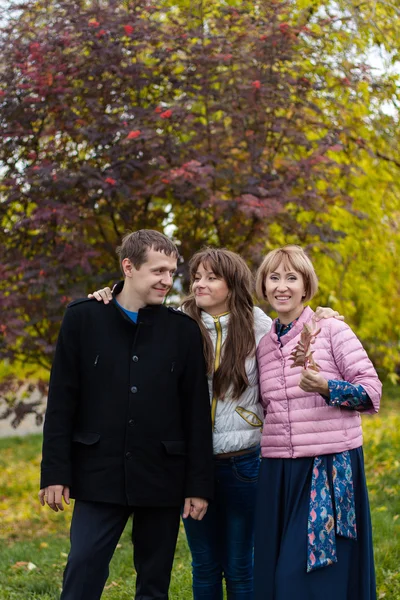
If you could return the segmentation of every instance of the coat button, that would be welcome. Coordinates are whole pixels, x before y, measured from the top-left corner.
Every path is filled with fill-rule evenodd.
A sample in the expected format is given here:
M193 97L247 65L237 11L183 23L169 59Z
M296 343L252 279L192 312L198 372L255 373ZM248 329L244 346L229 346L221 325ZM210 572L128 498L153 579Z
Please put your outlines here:
M134 426L135 422L133 419L131 419L128 421L128 425L131 427Z
M136 386L132 386L131 388L131 392L134 394L135 392L136 394L138 390Z
M134 362L138 362L139 359L137 355L136 355L132 356L133 363Z
M126 452L125 456L128 460L129 459L132 457L132 453L130 452Z

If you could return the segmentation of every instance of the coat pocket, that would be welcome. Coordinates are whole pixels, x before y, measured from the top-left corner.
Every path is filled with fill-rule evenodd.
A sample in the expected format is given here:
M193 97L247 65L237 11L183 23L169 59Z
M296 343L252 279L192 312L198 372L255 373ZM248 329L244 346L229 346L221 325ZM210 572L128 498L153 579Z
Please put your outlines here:
M186 443L183 441L163 441L161 442L167 454L170 455L185 456L186 454Z
M73 437L72 438L73 442L77 442L86 445L93 445L97 443L100 439L100 434L95 432L79 431L73 433Z

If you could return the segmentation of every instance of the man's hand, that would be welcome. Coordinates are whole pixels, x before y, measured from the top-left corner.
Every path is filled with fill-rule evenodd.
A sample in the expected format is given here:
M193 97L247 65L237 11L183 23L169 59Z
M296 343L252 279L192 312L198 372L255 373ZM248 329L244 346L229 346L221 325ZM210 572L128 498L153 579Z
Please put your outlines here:
M56 512L65 510L62 501L63 497L65 502L68 506L70 503L70 489L68 486L58 485L52 485L40 490L39 495L39 500L42 506L43 506L47 503L50 508Z
M328 381L317 372L311 369L303 369L302 372L300 381L299 386L304 392L318 393L329 397L329 392Z
M185 501L182 517L186 518L189 516L195 520L202 520L206 513L207 512L208 502L207 500L200 498L186 498Z
M88 294L88 298L95 298L97 301L104 302L104 304L108 304L112 299L112 292L110 288L106 287L96 291L92 294Z
M316 312L315 310L314 321L318 321L322 319L332 318L336 318L338 320L345 321L345 320L344 316L340 315L339 312L334 310L329 307L317 307Z

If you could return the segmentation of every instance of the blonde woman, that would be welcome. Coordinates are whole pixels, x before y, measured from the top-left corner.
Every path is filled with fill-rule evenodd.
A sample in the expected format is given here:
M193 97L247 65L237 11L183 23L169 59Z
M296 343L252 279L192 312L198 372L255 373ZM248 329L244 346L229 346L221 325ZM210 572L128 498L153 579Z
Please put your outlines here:
M382 387L375 370L360 342L347 324L334 319L321 321L318 325L320 329L312 346L314 359L319 367L293 367L291 355L299 341L305 323L313 328L314 312L305 304L317 293L318 281L312 263L299 246L286 246L268 253L258 271L256 288L259 296L266 299L278 315L270 331L260 342L257 352L260 376L261 399L265 414L261 445L262 458L256 516L255 563L255 600L363 600L375 600L376 596L370 513L365 479L362 446L361 412L378 412Z

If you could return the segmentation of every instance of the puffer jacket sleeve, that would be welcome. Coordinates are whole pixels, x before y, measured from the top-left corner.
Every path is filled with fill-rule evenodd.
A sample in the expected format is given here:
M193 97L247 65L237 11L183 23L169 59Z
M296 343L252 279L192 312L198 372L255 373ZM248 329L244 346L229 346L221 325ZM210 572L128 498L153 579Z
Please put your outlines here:
M335 319L329 319L332 354L343 380L347 381L355 385L359 384L364 388L372 402L372 408L363 412L372 413L376 413L379 409L382 390L382 386L375 369L360 341L350 327L345 323Z

